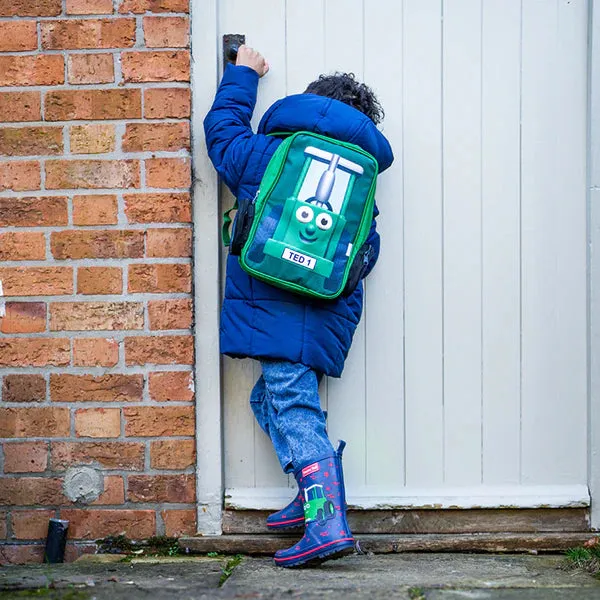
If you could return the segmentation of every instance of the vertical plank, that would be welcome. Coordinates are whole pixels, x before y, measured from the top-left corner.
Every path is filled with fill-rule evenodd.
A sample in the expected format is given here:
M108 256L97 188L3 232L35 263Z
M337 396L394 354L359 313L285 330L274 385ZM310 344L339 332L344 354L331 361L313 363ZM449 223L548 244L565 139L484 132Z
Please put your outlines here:
M552 484L586 483L586 473L586 327L586 87L587 3L583 0L557 0L553 2L524 2L523 7L522 187L522 285L523 295L522 318L522 483Z
M591 528L600 529L600 6L598 0L592 0L591 9L591 41L589 53L590 67L590 121L590 171L589 219L590 251L590 304L589 308L590 326L590 396L589 403L590 425L590 446L591 452L589 469L590 479L590 489L592 496L591 519Z
M287 44L286 48L287 56L287 94L293 94L302 93L310 82L317 79L318 75L325 71L325 21L324 16L325 0L306 0L299 2L292 0L286 0L287 10Z
M317 79L320 74L325 72L325 0L306 0L301 3L291 0L286 0L287 7L286 20L287 33L286 38L286 44L287 94L303 93L309 83ZM319 392L323 409L327 411L328 401L328 380L324 377L319 388Z
M402 4L387 2L377 10L365 12L365 80L374 90L387 113L383 129L395 152L395 164L378 179L377 201L381 216L378 220L378 229L382 238L382 251L376 268L367 281L366 348L366 392L367 396L366 427L366 485L397 487L404 485L404 363L403 340L404 336L403 207L402 126L402 79L403 59ZM387 32L391 30L399 32L391 37Z
M443 481L443 378L442 199L442 35L441 0L404 0L403 133L404 203L405 353L405 426L406 485L415 487L440 486Z
M254 361L225 359L223 372L224 382L225 450L226 487L243 487L287 485L287 477L282 474L269 440L262 432L254 431L258 428L249 405L249 395L260 371ZM252 123L257 123L265 109L275 100L285 95L286 83L285 58L285 4L277 0L261 0L261 7L266 13L261 12L243 0L223 0L219 5L220 35L227 33L242 33L246 35L246 42L261 52L269 62L272 71L260 81L257 105ZM269 18L265 19L263 14L268 14Z
M521 0L489 0L483 3L482 56L482 330L482 358L483 396L482 426L483 484L518 484L520 473L520 175L520 106Z
M288 487L288 476L283 472L280 464L270 439L261 428L255 418L253 421L254 437L254 483L255 487ZM261 369L259 361L253 361L253 378L255 382L261 375Z
M341 379L331 379L328 384L329 435L335 446L337 438L344 439L349 443L344 456L345 480L352 494L352 488L364 485L366 464L365 416L366 412L365 333L365 319L363 318L355 334L351 350ZM325 68L326 72L343 71L354 72L359 79L363 76L364 47L363 30L363 0L327 0L325 10Z
M444 160L443 173L444 199L444 419L445 482L451 485L475 484L481 482L481 0L444 0L443 67Z
M249 404L249 394L254 381L252 361L235 359L223 357L223 393L224 401L223 410L224 424L225 484L226 488L235 487L254 487L255 483L254 466L256 462L254 440L254 419Z

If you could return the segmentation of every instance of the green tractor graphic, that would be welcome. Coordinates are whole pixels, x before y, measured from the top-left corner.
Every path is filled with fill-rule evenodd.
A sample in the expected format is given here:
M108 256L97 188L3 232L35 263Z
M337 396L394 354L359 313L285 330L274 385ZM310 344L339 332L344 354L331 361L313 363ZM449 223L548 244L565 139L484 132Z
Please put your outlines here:
M361 166L338 155L309 145L304 152L306 158L292 196L286 198L282 214L272 238L266 241L264 253L272 257L282 259L326 278L330 277L333 271L335 252L346 223L344 212L352 191L356 177L360 177L364 171ZM352 248L350 243L346 253L349 257Z
M325 497L323 486L316 484L307 488L304 493L305 497L304 510L305 518L305 522L317 521L318 525L324 525L327 520L334 518L335 514L335 509L333 503Z

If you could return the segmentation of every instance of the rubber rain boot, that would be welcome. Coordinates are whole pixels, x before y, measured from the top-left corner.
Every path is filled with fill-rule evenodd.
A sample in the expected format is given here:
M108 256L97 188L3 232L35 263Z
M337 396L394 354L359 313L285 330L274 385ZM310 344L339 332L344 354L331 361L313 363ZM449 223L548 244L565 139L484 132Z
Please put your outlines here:
M299 491L295 498L284 508L277 512L272 514L267 517L267 526L269 530L276 531L302 527L304 526L304 518L303 499Z
M304 510L303 506L304 502L299 490L296 497L284 508L268 516L266 522L268 529L272 531L276 531L292 529L296 529L304 526ZM326 420L328 415L327 411L322 411Z
M334 454L303 465L296 470L295 474L304 503L305 533L301 540L288 549L277 551L274 558L276 565L285 567L310 566L354 552L354 539L347 524L345 494L341 457L346 442L340 441L338 449Z

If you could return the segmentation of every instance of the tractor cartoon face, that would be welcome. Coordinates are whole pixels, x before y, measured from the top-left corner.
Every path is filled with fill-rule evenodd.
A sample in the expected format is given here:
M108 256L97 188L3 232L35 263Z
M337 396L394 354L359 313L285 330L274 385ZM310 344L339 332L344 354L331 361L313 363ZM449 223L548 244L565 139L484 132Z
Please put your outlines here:
M304 506L305 522L315 521L322 526L328 520L334 518L335 514L335 509L333 503L325 497L322 485L316 484L305 489L305 502Z
M326 256L330 240L340 217L326 208L298 200L292 200L287 203L286 210L290 212L288 226L283 237L282 242L301 251L305 251L318 256Z

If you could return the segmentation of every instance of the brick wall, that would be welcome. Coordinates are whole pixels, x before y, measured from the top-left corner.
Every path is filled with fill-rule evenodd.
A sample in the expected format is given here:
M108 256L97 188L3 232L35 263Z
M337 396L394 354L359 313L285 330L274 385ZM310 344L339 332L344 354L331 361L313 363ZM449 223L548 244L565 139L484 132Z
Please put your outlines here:
M40 560L49 516L59 516L70 521L68 558L90 549L90 540L122 532L134 538L195 532L194 430L191 272L189 0L0 0L0 278L4 297L0 328L0 563ZM102 488L96 498L74 503L68 496L64 475L86 464L101 472Z

